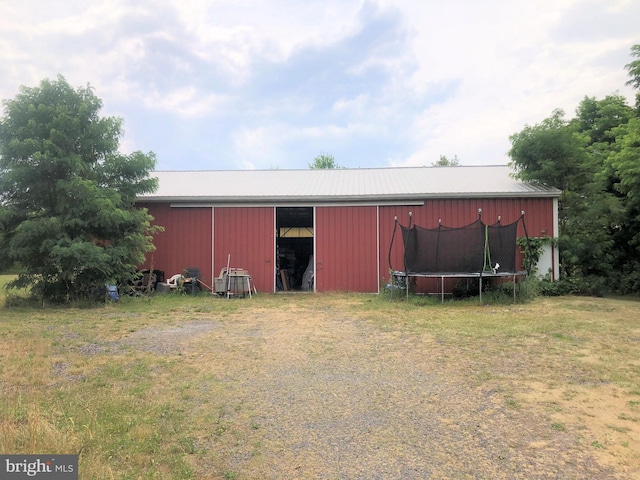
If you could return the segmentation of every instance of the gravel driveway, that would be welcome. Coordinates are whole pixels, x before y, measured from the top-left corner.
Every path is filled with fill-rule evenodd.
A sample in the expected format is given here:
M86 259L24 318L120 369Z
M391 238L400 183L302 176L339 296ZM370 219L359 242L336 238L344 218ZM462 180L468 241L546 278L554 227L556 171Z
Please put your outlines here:
M579 431L554 429L544 411L512 402L502 383L480 381L473 365L456 362L460 351L423 335L401 330L386 331L365 318L350 317L330 309L312 312L285 308L281 314L232 315L222 320L200 316L164 330L140 330L125 341L128 345L158 354L177 356L202 373L197 393L185 402L193 424L204 428L196 443L198 454L194 461L199 478L279 479L621 479L594 458L580 442ZM212 402L220 406L214 416L211 412Z

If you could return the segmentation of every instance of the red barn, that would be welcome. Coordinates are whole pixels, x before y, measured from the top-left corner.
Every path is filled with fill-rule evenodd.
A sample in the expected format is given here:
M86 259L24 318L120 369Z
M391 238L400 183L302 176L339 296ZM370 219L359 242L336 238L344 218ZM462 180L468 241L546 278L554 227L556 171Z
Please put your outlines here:
M373 293L380 292L380 285L389 279L389 257L394 268L402 269L403 244L397 241L389 252L395 217L406 226L411 211L414 223L425 228L436 228L440 222L449 227L461 227L476 220L480 208L484 222L493 223L500 217L503 224L516 221L524 210L528 235L532 237L558 237L557 201L560 194L558 190L515 180L508 166L461 166L442 167L312 170L227 171L163 171L153 173L160 180L157 192L139 198L139 206L145 207L165 231L154 237L156 251L148 255L145 266L164 271L166 276L182 272L188 267L199 267L205 282L210 284L230 259L230 266L248 270L258 291L271 292L281 289L309 289L319 292L336 290ZM558 276L558 253L550 245L538 265L539 272ZM314 271L311 282L305 286L307 269ZM518 235L525 235L520 225Z

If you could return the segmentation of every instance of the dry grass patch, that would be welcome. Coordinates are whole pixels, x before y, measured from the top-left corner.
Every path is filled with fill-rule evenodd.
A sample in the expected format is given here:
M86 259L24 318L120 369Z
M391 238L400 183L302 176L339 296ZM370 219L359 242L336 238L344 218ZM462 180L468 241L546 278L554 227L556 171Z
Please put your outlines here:
M251 300L172 296L124 300L119 304L96 309L0 309L0 451L27 453L80 453L81 478L173 478L177 479L342 478L632 478L640 475L639 303L630 300L570 298L539 299L529 304L479 306L473 303L432 304L426 299L390 302L385 297L337 294L329 295L261 295Z
M422 329L438 338L438 342L449 347L444 361L451 367L453 376L466 371L470 382L504 390L505 402L514 407L545 410L550 425L558 431L572 431L586 450L590 448L602 463L615 466L625 479L640 475L640 425L638 413L640 402L640 365L638 361L640 350L640 302L630 299L541 298L530 304L514 306L463 307L452 310L448 307L431 310L422 320L411 307L407 307L407 328ZM384 312L376 321L394 323L394 312Z

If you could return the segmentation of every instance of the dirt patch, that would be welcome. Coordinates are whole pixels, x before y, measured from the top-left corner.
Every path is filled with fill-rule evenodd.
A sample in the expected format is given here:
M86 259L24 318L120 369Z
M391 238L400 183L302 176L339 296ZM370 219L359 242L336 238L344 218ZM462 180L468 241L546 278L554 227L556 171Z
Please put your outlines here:
M211 320L186 320L168 328L148 327L137 331L120 342L113 343L122 346L138 348L147 352L163 355L172 355L180 353L187 348L192 341L200 335L216 330L218 327L218 322Z
M640 444L640 429L637 424L640 420L640 401L630 401L621 388L609 384L588 386L580 385L573 385L566 387L552 387L542 384L534 383L522 388L521 397L531 404L544 408L556 429L570 431L576 435L582 444L593 447L595 456L604 465L611 465L633 478L639 478L640 452L636 447Z
M603 458L588 433L591 426L584 421L588 412L575 413L561 398L566 392L550 390L543 384L519 384L504 377L509 371L526 368L527 359L499 358L493 364L475 363L469 352L407 329L385 330L361 316L348 314L349 308L287 305L277 311L248 310L221 320L204 316L158 330L144 329L123 340L123 345L162 355L180 354L195 372L190 381L196 386L185 400L198 453L192 460L198 478L331 479L450 479L607 479L632 478L640 472L635 464L625 469ZM590 391L585 387L573 400ZM558 411L549 410L549 406L558 405Z

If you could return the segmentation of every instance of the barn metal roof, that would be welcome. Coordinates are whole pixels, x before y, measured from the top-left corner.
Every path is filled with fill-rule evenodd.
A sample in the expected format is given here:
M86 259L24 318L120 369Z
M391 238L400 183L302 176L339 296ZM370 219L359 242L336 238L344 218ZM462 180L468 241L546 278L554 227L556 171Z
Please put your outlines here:
M558 197L561 191L541 185L523 182L512 178L513 171L507 166L459 166L455 167L425 167L301 170L158 171L151 174L159 179L159 188L155 193L141 196L140 201L184 203L216 203L233 204L336 202L368 202L381 203L424 200L430 198L542 197Z

